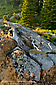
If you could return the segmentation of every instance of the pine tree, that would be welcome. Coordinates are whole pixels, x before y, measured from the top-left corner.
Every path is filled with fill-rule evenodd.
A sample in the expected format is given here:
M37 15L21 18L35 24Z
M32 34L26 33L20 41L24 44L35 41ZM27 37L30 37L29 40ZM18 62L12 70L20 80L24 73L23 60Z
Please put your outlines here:
M36 15L37 12L36 11L37 7L36 6L37 0L24 0L21 13L22 18L21 19L21 24L27 27L33 27L31 26L35 27L37 19L37 13Z
M52 8L51 15L52 13L51 17L52 19L51 24L53 29L56 29L56 0L52 0Z
M56 1L54 0L48 0L45 4L47 5L43 7L45 8L42 8L40 18L40 23L43 28L48 29L56 29L55 26L56 28L56 12L55 14L56 8Z

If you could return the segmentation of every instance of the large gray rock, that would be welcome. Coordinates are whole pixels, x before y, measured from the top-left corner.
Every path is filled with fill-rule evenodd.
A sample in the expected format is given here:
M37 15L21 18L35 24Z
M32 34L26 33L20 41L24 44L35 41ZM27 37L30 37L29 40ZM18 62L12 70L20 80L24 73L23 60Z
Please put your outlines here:
M46 71L50 69L53 65L53 61L48 57L47 56L47 55L41 53L37 53L33 51L34 52L30 52L30 55L37 59L40 63L41 61L42 67L42 69L45 69Z
M34 32L29 28L27 28L17 23L11 23L14 24L12 25L16 27L12 28L13 32L13 37L10 37L17 41L18 45L23 53L24 50L24 53L22 58L24 59L22 59L21 63L22 63L24 67L24 71L30 73L30 74L33 73L34 74L36 78L34 79L39 80L40 78L40 77L39 73L41 69L41 68L47 71L48 70L54 65L54 61L56 65L56 54L46 54L49 52L53 52L51 51L56 52L56 46L55 46L50 42L49 41L42 38L41 36ZM15 29L16 29L17 26L18 28L18 30L23 34L21 35L19 34L18 36L17 33ZM31 49L29 48L30 46L31 45L33 45L34 49L33 47L33 51L31 47ZM26 42L29 44L28 42L29 40L30 44L30 45L27 45L26 45L25 41ZM25 54L26 50L29 55L27 55ZM19 62L19 60L21 58L18 57L18 58L20 58L16 61ZM43 66L40 66L40 62L41 64Z
M48 55L55 63L56 65L56 54L48 54Z

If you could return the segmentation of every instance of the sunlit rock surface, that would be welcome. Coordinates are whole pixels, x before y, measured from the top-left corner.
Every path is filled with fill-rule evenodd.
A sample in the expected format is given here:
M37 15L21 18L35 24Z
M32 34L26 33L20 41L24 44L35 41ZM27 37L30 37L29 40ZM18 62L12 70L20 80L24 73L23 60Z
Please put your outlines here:
M43 53L44 54L41 53L39 54L35 52L35 49L32 53L30 50L30 55L35 57L38 61L42 63L42 68L46 70L49 70L53 65L53 64L52 60Z
M9 56L14 62L14 64L13 64L16 69L16 71L19 75L24 77L25 79L25 75L23 74L27 74L28 76L28 81L31 76L34 76L34 80L35 80L39 81L40 79L40 74L39 74L42 69L45 69L43 70L48 71L55 63L56 65L56 54L47 54L47 52L56 52L56 46L55 46L50 42L42 38L41 36L34 32L30 29L23 26L17 23L18 24L15 23L13 23L9 26L13 27L11 28L13 32L13 36L8 35L9 37L15 40L16 40L17 44L18 44L17 47L13 48L15 49L10 50L7 52L7 56ZM6 49L5 53L7 51ZM10 42L9 45L11 44ZM41 66L40 64L41 62Z
M52 58L52 55L46 53L49 52L56 51L55 48L56 50L56 46L55 46L50 42L42 38L41 36L34 32L30 29L23 26L19 24L12 24L11 26L14 28L11 30L14 30L13 33L14 36L12 36L14 40L15 39L16 40L19 46L19 47L23 53L23 54L20 58L19 56L16 58L14 59L18 60L15 62L19 63L17 68L16 69L18 73L19 71L18 72L19 68L19 64L21 64L25 67L24 68L23 72L25 72L25 71L29 73L31 73L28 75L30 75L32 72L38 81L40 79L40 77L39 73L41 69L43 69L47 71L48 70L55 64L56 64L55 60L56 58L56 57L53 57L56 56L56 53L55 55L54 53ZM26 44L28 40L29 42L29 44L28 43L26 47ZM28 56L25 52L29 53L29 54ZM35 60L36 59L39 63L37 63ZM39 65L41 64L38 64L40 63L43 65L41 66ZM18 28L17 30L16 32L16 28ZM33 46L28 45L31 44ZM32 59L33 56L34 59ZM20 60L21 57L21 62ZM13 27L14 26L16 27ZM32 57L29 57L30 56Z
M17 50L13 49L15 50L11 53L11 57L9 54L8 56L12 58L13 58L14 62L14 67L16 68L16 72L23 76L26 71L29 75L30 78L31 74L32 73L33 73L34 79L39 81L40 79L40 74L39 74L41 69L38 63L37 63L24 53L25 52L19 49ZM17 63L16 64L16 62L17 62Z
M48 54L49 56L55 63L56 65L56 54Z

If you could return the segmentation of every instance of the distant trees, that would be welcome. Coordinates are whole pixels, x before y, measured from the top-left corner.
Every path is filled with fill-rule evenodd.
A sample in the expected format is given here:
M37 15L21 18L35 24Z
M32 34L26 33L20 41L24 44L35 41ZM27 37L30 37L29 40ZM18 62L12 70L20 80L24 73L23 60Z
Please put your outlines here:
M20 0L10 0L10 3L14 6L19 6L20 2Z
M56 29L56 1L54 0L47 0L49 1L45 2L46 6L43 7L45 8L42 8L40 16L40 24L43 28L48 29Z
M18 6L22 3L23 0L1 0L3 1L0 0L1 4L4 5L13 5L13 7Z
M44 28L47 29L55 29L56 25L56 0L1 0L3 1L0 0L0 3L3 2L3 5L5 1L7 5L11 5L11 6L16 8L17 7L18 8L19 7L20 12L21 10L21 16L22 16L19 23L20 23L25 26L30 27L34 27L38 25L39 25Z
M39 14L43 5L43 0L37 0L37 4L36 2L37 7L37 11Z
M21 24L25 26L32 27L36 26L37 16L37 12L36 11L37 7L36 6L37 0L24 0L21 13L22 18L21 19Z

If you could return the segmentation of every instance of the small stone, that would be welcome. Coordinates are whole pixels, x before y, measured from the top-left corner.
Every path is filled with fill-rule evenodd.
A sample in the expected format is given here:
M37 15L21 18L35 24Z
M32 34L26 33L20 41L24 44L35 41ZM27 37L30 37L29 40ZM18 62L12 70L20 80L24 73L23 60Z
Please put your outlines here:
M1 44L2 46L4 45L2 44Z
M6 61L6 64L9 64L9 61Z
M41 72L39 72L39 75L41 75Z
M46 76L46 73L44 73L44 76Z
M23 78L21 75L21 80Z
M12 57L14 58L15 57L15 53Z
M23 81L26 82L26 79L23 78Z
M34 76L32 72L30 75L32 78Z
M20 75L19 73L17 77L18 77L19 79Z
M10 63L9 65L11 68L12 64L12 63Z

